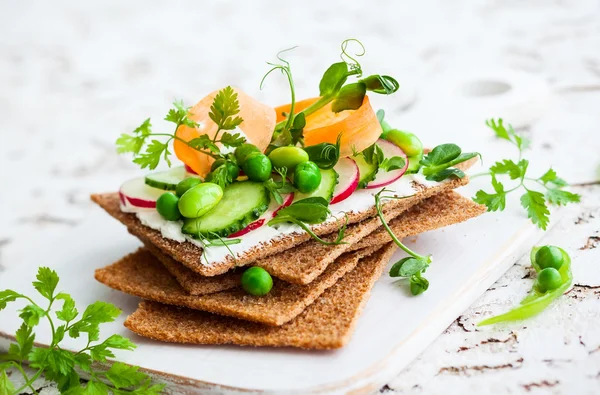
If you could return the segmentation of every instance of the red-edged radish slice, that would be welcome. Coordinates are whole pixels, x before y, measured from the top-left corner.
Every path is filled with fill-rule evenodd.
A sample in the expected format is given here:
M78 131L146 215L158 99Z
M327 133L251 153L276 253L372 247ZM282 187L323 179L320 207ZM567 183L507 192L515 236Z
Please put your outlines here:
M334 190L333 197L330 204L334 204L342 201L348 198L358 187L360 175L359 174L359 169L355 161L351 158L345 157L346 158L341 158L335 166L334 169L339 175L338 182Z
M380 188L390 184L402 177L408 168L409 162L405 153L396 145L386 140L378 139L377 143L384 153L385 158L390 158L395 156L399 156L405 158L405 166L401 169L394 170L386 172L380 169L377 173L376 178L367 185L366 189Z
M151 187L145 184L145 180L144 176L139 178L132 179L123 183L119 191L121 202L126 205L128 204L135 207L142 208L156 208L156 200L166 191Z
M268 216L270 212L268 211L263 217L251 223L243 229L226 237L229 238L235 238L240 237L246 234L263 226L266 220L264 216ZM289 193L284 199L283 203L277 209L272 212L271 216L275 217L278 211L285 207L289 206L292 202L294 197L294 193Z
M251 223L246 227L243 229L230 235L226 237L228 238L235 238L240 237L254 230L259 228L264 225L266 219L262 218L258 220Z
M275 210L272 215L273 218L277 215L278 211L288 206L293 202L294 198L294 193L289 193L284 199L282 205Z

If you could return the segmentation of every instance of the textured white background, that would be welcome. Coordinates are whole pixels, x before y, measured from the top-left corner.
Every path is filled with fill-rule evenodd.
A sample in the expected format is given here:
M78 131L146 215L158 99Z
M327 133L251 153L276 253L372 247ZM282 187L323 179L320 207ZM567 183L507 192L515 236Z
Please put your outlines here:
M600 393L600 198L600 186L592 185L597 180L600 148L600 3L596 1L333 1L129 1L0 1L0 257L0 285L3 267L18 266L26 252L49 233L55 234L82 221L92 207L88 199L89 192L115 190L122 179L137 173L127 159L115 156L113 143L118 133L130 130L150 115L159 120L174 98L182 98L190 105L212 90L231 83L273 105L287 101L283 82L275 77L261 93L257 84L278 50L299 44L291 56L299 97L313 96L324 67L337 59L339 42L348 37L361 38L369 51L362 64L368 71L393 74L404 86L399 96L382 101L396 125L408 125L430 145L445 136L462 144L474 140L465 130L483 121L473 110L456 115L451 102L433 103L438 80L443 83L452 70L490 70L499 68L531 73L548 83L552 94L543 117L525 130L533 140L531 159L551 163L569 182L592 184L576 188L584 197L582 204L572 208L545 240L568 249L574 260L576 286L545 313L526 322L482 330L474 328L480 316L505 311L524 295L532 282L526 257L519 261L408 368L380 390L401 393ZM43 393L54 393L42 381Z

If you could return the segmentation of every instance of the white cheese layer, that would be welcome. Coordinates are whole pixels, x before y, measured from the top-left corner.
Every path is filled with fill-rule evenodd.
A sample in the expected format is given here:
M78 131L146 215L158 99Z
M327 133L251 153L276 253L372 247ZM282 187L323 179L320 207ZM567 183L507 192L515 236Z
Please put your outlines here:
M241 243L224 246L212 246L206 250L201 263L208 266L223 261L232 254L237 258L254 249L259 248L263 245L276 242L281 238L291 234L304 232L299 226L292 224L280 224L273 227L266 225L267 221L272 218L274 210L278 207L273 201L271 206L261 218L265 218L265 224L259 228L240 237ZM163 237L180 242L188 241L202 248L202 243L181 232L182 221L168 221L161 217L155 209L138 209L130 205L121 205L122 212L134 212L142 224L156 230L160 231ZM359 189L346 199L330 206L332 214L326 222L343 217L345 213L362 212L374 207L375 203L374 195L384 188ZM390 193L398 197L410 196L418 192L413 186L413 180L428 187L439 184L435 182L426 181L422 175L405 175L393 183L386 186Z

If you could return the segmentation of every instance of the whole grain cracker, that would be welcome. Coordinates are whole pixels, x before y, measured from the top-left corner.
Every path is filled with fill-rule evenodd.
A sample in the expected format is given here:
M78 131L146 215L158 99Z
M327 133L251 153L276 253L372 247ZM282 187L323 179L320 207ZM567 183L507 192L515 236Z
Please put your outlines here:
M142 302L136 311L126 319L124 325L136 334L152 339L167 342L191 344L231 344L247 346L295 347L309 349L334 349L342 347L350 340L360 314L369 296L374 283L381 274L395 249L395 245L389 244L361 261L354 270L347 274L292 321L279 327L269 326L184 308L175 307L147 301Z
M109 266L95 271L95 278L109 287L146 299L168 304L186 307L271 325L281 325L291 320L299 314L330 286L355 267L359 259L373 252L374 248L356 251L342 256L329 266L325 272L309 285L290 284L276 279L270 293L262 297L250 295L240 288L207 295L189 295L170 274L161 262L172 259L156 248L152 252L142 248Z

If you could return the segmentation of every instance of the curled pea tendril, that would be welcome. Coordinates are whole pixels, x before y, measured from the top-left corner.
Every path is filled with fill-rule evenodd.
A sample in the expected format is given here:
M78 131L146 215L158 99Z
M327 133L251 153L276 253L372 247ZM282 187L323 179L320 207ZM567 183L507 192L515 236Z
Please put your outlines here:
M340 58L346 63L347 63L351 70L355 72L358 77L362 76L362 70L361 66L356 57L360 57L366 55L366 50L363 44L359 40L354 38L350 38L343 41L341 45L341 51ZM350 43L355 43L359 45L360 50L356 52L352 55L348 53L348 47Z

